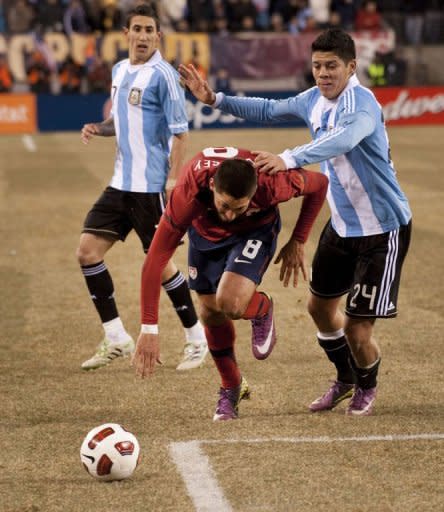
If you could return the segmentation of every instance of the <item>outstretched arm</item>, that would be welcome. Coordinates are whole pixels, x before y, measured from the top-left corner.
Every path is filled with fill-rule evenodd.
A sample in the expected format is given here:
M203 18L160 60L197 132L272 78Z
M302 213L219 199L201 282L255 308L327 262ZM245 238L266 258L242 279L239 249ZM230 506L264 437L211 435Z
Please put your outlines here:
M132 360L137 375L143 378L151 376L154 372L156 363L160 363L160 349L158 331L158 314L162 272L175 251L184 233L183 231L172 227L163 215L144 261L142 272L141 301L141 316L142 320L141 331L137 341L136 348Z
M136 374L142 378L150 376L154 371L156 362L160 362L160 351L158 331L159 302L161 286L161 279L164 268L173 255L183 236L193 220L205 207L195 200L194 192L189 190L189 186L185 177L173 191L165 211L162 216L149 250L145 258L142 271L141 298L141 332L138 339L132 362L135 367Z
M259 172L264 172L270 174L319 162L347 153L352 149L366 136L370 134L374 130L375 124L374 120L365 112L358 112L351 114L343 115L336 127L323 136L304 145L296 147L292 149L288 149L277 155L266 151L257 151L253 152L256 156L254 163L255 168L259 169Z
M362 140L373 132L376 125L375 118L365 111L358 111L349 114L345 114L340 117L337 125L327 133L307 144L283 151L279 156L284 162L287 168L290 169L324 161L333 158L337 156L346 154L359 144Z

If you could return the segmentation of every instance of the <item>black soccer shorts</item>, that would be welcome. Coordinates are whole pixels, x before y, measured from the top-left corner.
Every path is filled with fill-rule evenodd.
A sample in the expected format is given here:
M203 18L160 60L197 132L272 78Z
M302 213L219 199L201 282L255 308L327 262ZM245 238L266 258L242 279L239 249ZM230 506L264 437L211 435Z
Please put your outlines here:
M389 232L371 236L342 238L334 231L329 220L322 233L313 259L310 289L313 294L322 298L334 298L347 294L345 313L351 317L388 318L397 316L397 302L402 266L409 247L411 232L411 223Z
M113 240L120 240L124 241L131 230L135 230L142 244L144 252L148 250L166 203L164 193L146 193L121 191L111 187L107 187L88 213L84 222L83 233L90 233Z

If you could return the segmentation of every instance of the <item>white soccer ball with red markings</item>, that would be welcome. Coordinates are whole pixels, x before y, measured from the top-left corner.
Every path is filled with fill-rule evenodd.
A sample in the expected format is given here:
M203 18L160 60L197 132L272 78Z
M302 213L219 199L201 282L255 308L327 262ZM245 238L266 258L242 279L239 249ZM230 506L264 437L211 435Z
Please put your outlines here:
M123 480L128 478L132 475L138 464L140 451L139 443L134 435L119 424L108 423L99 426L91 430L86 436L80 448L80 458L85 468L91 476L100 480L105 481Z

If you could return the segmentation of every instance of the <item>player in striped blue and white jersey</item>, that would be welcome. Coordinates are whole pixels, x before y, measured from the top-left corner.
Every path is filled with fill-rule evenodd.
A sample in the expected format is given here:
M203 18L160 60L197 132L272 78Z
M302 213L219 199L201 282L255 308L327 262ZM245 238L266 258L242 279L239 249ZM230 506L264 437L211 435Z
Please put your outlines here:
M409 246L411 227L411 213L408 201L399 185L390 155L390 149L381 108L371 91L360 84L356 74L356 53L353 39L342 29L330 29L318 36L312 45L312 69L316 85L303 93L280 101L257 98L228 97L221 93L216 94L191 66L181 66L179 70L184 84L202 101L236 116L264 123L302 118L310 129L313 141L301 146L286 150L277 155L262 151L256 152L255 165L263 171L272 173L319 162L322 170L329 178L328 200L332 216L324 229L313 261L308 309L318 328L318 342L336 367L337 379L327 392L309 405L312 412L331 409L346 398L352 397L346 412L351 415L367 415L371 413L376 394L377 375L380 362L380 348L372 336L375 319L394 317L397 313L397 299L402 265ZM346 316L339 309L341 297L347 293ZM289 265L294 264L294 256L288 254Z
M188 132L188 124L183 91L179 84L177 72L162 56L157 48L148 61L143 64L134 64L128 59L119 62L112 69L112 108L111 112L117 140L117 152L113 177L109 186L123 191L158 193L164 192L169 172L169 164L170 152L175 142L174 138ZM172 161L177 168L179 158Z
M94 356L83 363L82 368L86 370L103 367L117 357L131 354L134 349L134 341L124 327L116 306L113 283L103 257L118 239L124 241L133 228L141 241L144 252L148 250L165 206L165 189L169 174L173 179L178 175L185 156L188 128L184 91L180 86L177 71L163 59L158 49L161 35L157 15L150 6L140 5L129 12L124 30L128 41L129 57L113 66L111 95L112 107L110 117L103 122L86 124L82 130L82 140L86 144L95 136L115 136L117 145L113 177L110 183L87 215L80 239L77 256L91 296L103 324L105 336ZM177 369L186 370L202 365L208 351L204 331L197 317L186 279L171 260L162 274L163 285L184 327L186 340L183 358Z

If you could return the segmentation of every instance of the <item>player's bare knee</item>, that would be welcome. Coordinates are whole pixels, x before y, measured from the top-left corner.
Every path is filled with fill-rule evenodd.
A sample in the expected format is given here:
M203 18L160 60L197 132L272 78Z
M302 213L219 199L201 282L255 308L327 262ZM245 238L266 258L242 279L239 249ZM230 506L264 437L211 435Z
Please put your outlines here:
M202 307L200 311L200 318L201 322L205 325L217 325L223 322L225 316L222 312L211 309L206 307Z
M319 319L320 313L319 309L313 301L309 299L307 305L307 310L310 316L311 316L315 323Z
M218 309L231 319L234 320L242 318L243 313L245 309L244 305L241 302L237 297L232 297L222 296L217 298L217 303Z
M372 339L373 326L376 319L370 318L362 318L356 319L348 317L344 327L344 332L348 340L353 343L357 347L366 346L370 344L375 342Z
M355 329L349 325L346 324L344 327L344 334L346 335L347 339L353 340L356 338L355 333Z
M84 255L81 249L81 247L77 247L75 254L77 260L80 265L84 265Z
M76 257L79 264L83 266L87 265L91 265L99 262L104 258L101 258L97 251L92 250L84 246L80 245L76 251Z
M312 319L319 329L325 331L336 330L335 326L343 323L343 315L338 310L336 304L331 301L325 300L314 299L310 297L307 304L307 310Z

